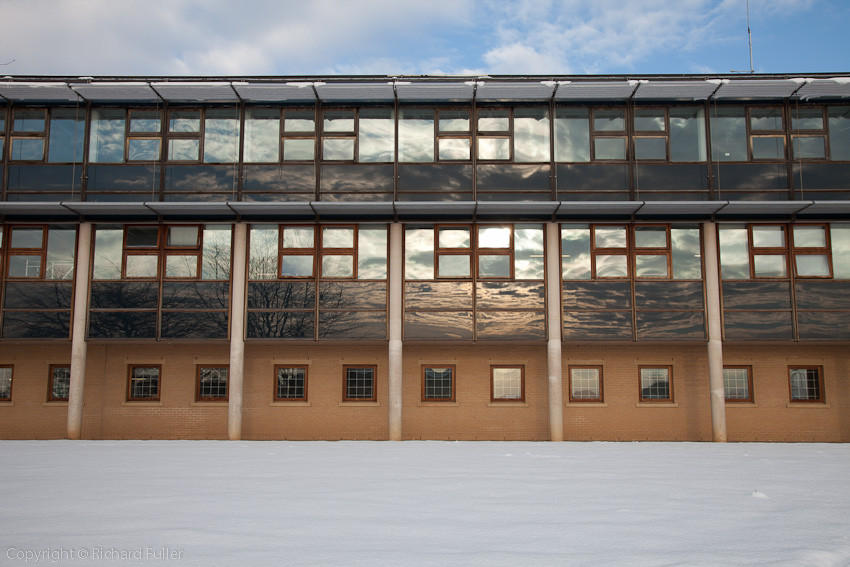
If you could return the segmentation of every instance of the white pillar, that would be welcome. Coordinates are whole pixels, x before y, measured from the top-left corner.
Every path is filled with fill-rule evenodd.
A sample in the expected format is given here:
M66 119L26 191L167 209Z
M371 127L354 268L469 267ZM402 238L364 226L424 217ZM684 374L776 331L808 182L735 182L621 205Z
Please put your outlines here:
M403 228L401 223L390 224L388 273L389 277L389 350L388 354L389 364L388 380L389 412L389 440L398 441L402 439L402 376L403 358L402 329L403 307L402 303L403 291L403 251L402 242Z
M233 263L231 282L232 287L230 317L231 330L230 343L230 352L228 408L228 436L230 440L240 440L242 435L242 413L245 341L244 337L246 304L246 288L247 224L238 222L234 227L233 249L232 253Z
M89 285L89 272L91 249L92 225L88 223L81 223L79 227L74 282L74 308L72 326L72 344L70 380L68 400L67 427L67 438L76 440L81 438L84 398L84 389L87 355L86 328L88 307Z
M547 353L549 400L549 425L551 441L563 441L564 436L563 415L563 400L561 318L561 283L560 272L561 268L560 255L560 242L559 225L555 223L546 223L546 290L548 333Z
M705 252L704 256L706 296L706 311L708 322L708 354L710 398L712 432L713 442L727 442L724 383L723 378L723 361L721 333L721 321L719 263L717 244L716 224L712 222L705 222L703 226Z

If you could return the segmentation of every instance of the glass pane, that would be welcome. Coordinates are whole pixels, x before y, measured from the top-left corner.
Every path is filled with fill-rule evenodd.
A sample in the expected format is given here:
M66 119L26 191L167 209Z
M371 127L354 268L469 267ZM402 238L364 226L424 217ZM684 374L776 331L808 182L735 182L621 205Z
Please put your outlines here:
M752 130L779 130L783 129L782 118L782 112L780 108L753 108L751 111L751 120L750 124Z
M510 241L511 231L509 227L493 226L483 226L478 228L478 244L479 248L510 248Z
M72 229L49 228L48 233L48 240L46 266L44 278L51 280L73 280L76 237L76 231Z
M94 312L90 313L89 334L91 338L156 338L156 312L130 312Z
M160 132L161 126L161 121L160 112L152 110L148 111L135 110L130 112L130 132L137 133L156 133Z
M838 106L836 107L830 107L828 111L828 120L830 147L830 156L832 160L841 160L845 161L850 160L850 106Z
M550 162L550 135L549 114L547 109L539 108L519 108L514 110L514 161L519 162Z
M440 138L438 143L439 145L439 160L467 160L471 159L471 140L468 138Z
M13 131L18 132L45 132L45 124L46 114L44 110L33 110L15 109L13 113Z
M476 302L475 306L480 315L481 310L514 310L545 309L545 290L542 282L492 281L481 281L476 284Z
M478 259L479 268L478 273L479 277L510 277L510 257L506 255L479 254Z
M469 340L473 339L472 324L472 313L468 311L442 312L409 312L405 312L404 328L404 339L409 340Z
M338 228L324 227L322 234L322 248L354 248L354 228Z
M492 368L493 390L493 399L522 399L522 370L519 368Z
M830 228L833 268L833 276L837 279L850 279L850 224L838 223L832 223Z
M273 279L277 278L278 272L278 228L276 227L252 227L250 233L249 270L249 279Z
M605 312L564 312L564 327L563 331L565 339L584 340L632 340L632 311L624 312L607 311Z
M590 250L590 229L586 225L580 226L563 225L561 233L562 274L564 280L590 279L591 273Z
M11 232L11 237L10 248L41 248L43 241L43 231L42 227L34 228L14 227Z
M669 109L670 121L670 146L671 162L687 162L706 161L707 152L706 147L706 127L703 108L685 107L673 107Z
M634 127L636 131L666 131L666 124L665 113L663 109L634 109Z
M39 278L41 269L41 256L25 255L9 255L9 265L8 276L12 278Z
M353 110L345 110L343 111L325 111L323 114L324 119L323 124L323 132L354 132L354 116L355 114Z
M322 258L322 277L333 278L348 278L353 277L353 255L324 255Z
M799 248L822 248L826 246L826 236L825 227L819 226L801 226L797 225L793 227L794 247Z
M40 138L12 138L11 159L22 161L39 161L44 159L44 140Z
M665 160L667 156L666 153L666 138L650 138L642 137L634 139L635 149L635 159L654 160Z
M795 258L796 262L796 271L798 276L811 277L815 277L820 276L824 277L829 276L829 268L827 255L813 254L797 254Z
M438 281L436 282L408 282L405 286L405 309L409 310L428 309L471 310L473 306L473 290L471 282L460 282Z
M256 163L273 163L278 161L279 148L280 111L277 109L247 108L245 114L244 161Z
M669 376L669 370L665 368L643 368L640 370L641 380L641 399L670 399Z
M198 245L199 228L195 226L179 226L177 227L168 227L167 232L167 246L184 247L194 247Z
M635 256L635 272L637 277L657 277L664 278L668 277L667 255L649 255L639 254Z
M410 228L405 231L405 278L409 280L434 279L434 231L430 228Z
M794 368L790 370L791 396L792 400L820 400L820 386L819 373L818 369L812 368Z
M747 138L744 108L722 108L714 107L711 112L712 159L716 161L747 161Z
M399 162L434 162L434 111L421 109L401 109L399 118Z
M514 278L520 280L526 279L537 280L542 280L544 276L544 235L542 225L516 225L514 236Z
M166 255L166 277L181 278L193 278L197 277L198 259L197 255Z
M128 161L155 161L160 159L160 139L132 138L128 140Z
M544 311L479 311L476 318L477 340L501 340L516 341L543 340L546 335L545 319Z
M676 310L704 310L703 285L701 281L639 281L634 284L635 303L637 310L665 310L669 312Z
M85 132L85 114L84 110L66 109L52 109L51 114L51 120L49 141L48 162L55 163L65 163L74 162L78 163L82 161Z
M320 312L319 316L318 333L320 339L337 340L385 340L387 336L387 322L386 311L382 312Z
M478 130L484 132L505 132L510 130L510 115L508 110L479 110L478 115Z
M284 132L315 132L315 113L311 110L298 111L294 110L287 110L284 114Z
M385 279L387 275L387 229L383 227L379 228L365 228L361 227L358 231L358 279Z
M753 159L783 159L785 155L784 148L785 137L768 137L760 136L752 138Z
M755 277L787 277L786 255L768 255L758 254L753 257Z
M574 368L570 370L570 379L571 397L574 399L600 399L599 378L599 369L595 368L590 368L578 369Z
M627 256L623 255L612 255L596 254L596 277L601 278L623 278L628 276L628 267Z
M358 161L362 163L373 162L392 162L394 158L395 123L393 117L393 111L389 109L361 109L359 118L358 131Z
M198 139L171 139L169 142L169 148L168 159L174 161L196 161L199 159L200 143Z
M792 315L790 311L763 312L731 311L725 311L723 320L726 339L754 339L758 340L777 339L789 339L793 338L792 329Z
M478 137L478 158L482 160L506 160L510 159L510 140L507 138L490 138Z
M797 129L806 130L804 129L820 130L824 128L823 112L821 108L793 108L791 111L792 129L797 130Z
M800 159L825 159L826 155L825 140L823 136L798 137L796 136L792 138L793 146L793 157Z
M315 140L311 138L301 139L290 139L288 138L283 140L283 159L286 161L310 161L314 160L315 154ZM335 159L351 159L349 158L332 158ZM327 157L324 159L333 159Z
M169 132L176 133L200 133L200 111L196 110L173 110L169 112Z
M596 160L622 160L626 159L626 138L596 138L594 141L594 155Z
M638 248L667 248L667 233L665 227L641 227L635 227L635 246Z
M227 312L198 312L162 312L161 334L162 338L185 339L221 339L227 337Z
M68 310L72 307L73 287L73 282L67 279L63 281L49 282L37 282L31 281L19 282L7 281L3 303L3 307L8 310Z
M319 302L318 306L320 310L344 310L348 311L361 310L380 310L385 311L387 307L387 286L385 282L347 281L322 281L319 286Z
M246 321L247 333L247 338L260 338L313 339L315 334L315 312L295 311L297 312L248 312Z
M126 278L155 278L158 273L158 256L154 255L127 255L126 260Z
M470 277L470 256L466 255L453 255L443 254L438 257L438 269L439 277Z
M728 400L744 400L749 399L749 371L745 368L737 368L731 369L723 368L723 374L725 397Z
M116 228L102 228L98 227L95 233L95 243L93 267L93 279L98 280L117 280L121 278L121 272L123 237L124 229Z
M204 163L232 163L238 161L239 135L238 109L206 109L204 132Z
M558 108L556 112L555 127L555 160L561 162L590 162L589 110L585 108Z
M209 225L204 227L202 253L202 279L209 280L229 280L230 272L231 227L227 225Z
M51 390L50 397L52 400L67 399L69 394L70 380L70 367L53 367L51 375Z
M350 161L354 159L354 138L325 138L323 141L323 160L345 160Z
M470 229L465 227L440 227L438 235L438 246L441 248L470 248Z
M138 247L156 247L158 244L158 227L154 226L136 226L136 227L127 227L127 235L126 246L135 248Z
M314 236L315 232L313 227L283 227L283 248L287 249L298 248L313 248L314 244Z
M598 109L594 111L593 125L594 131L625 131L625 111L621 109L602 110Z
M784 228L780 226L754 226L752 230L753 234L753 246L756 248L776 248L785 246L785 235Z
M672 270L674 279L697 279L701 278L701 258L699 229L695 228L674 228L671 229L672 252Z
M594 229L594 244L595 248L627 248L627 234L626 227L622 226L608 227L596 226Z
M468 132L470 129L470 112L467 110L443 110L438 112L439 120L439 132Z
M249 282L247 292L247 309L306 309L311 310L315 308L316 294L315 284L311 281L289 281L283 282Z
M229 282L209 282L187 281L165 280L162 285L162 309L169 309L184 310L191 309L214 310L226 310L229 306Z
M33 312L5 312L3 318L3 336L7 339L27 338L48 339L54 338L68 340L70 333L71 324L69 311L37 311ZM2 385L0 385L0 391L2 391Z
M425 368L423 377L424 383L423 397L426 399L451 399L453 396L453 389L452 385L453 379L453 368L449 367L443 368L435 368Z
M296 255L284 254L281 258L281 277L313 277L313 272L314 255Z

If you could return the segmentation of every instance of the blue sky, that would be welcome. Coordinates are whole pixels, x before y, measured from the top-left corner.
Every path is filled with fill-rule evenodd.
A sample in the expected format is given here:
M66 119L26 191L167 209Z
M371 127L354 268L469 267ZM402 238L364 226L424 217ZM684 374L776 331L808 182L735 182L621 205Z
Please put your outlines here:
M57 0L0 0L0 73L7 75L341 75L634 74L710 74L749 70L746 0L269 0ZM850 0L749 0L755 72L769 73L848 72L850 55Z

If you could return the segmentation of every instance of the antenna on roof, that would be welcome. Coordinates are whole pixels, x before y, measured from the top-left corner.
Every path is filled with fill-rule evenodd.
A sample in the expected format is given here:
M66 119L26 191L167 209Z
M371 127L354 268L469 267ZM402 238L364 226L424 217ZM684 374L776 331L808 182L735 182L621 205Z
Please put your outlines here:
M749 73L754 74L753 54L752 47L752 36L750 27L749 12L749 0L746 1L747 25L748 39L749 45L750 67ZM731 73L744 73L747 71L740 71L730 70Z

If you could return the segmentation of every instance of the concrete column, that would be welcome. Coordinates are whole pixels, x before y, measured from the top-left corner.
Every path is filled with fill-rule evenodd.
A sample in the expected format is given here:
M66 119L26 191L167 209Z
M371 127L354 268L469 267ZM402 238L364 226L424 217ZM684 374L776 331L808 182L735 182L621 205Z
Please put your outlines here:
M402 329L403 307L402 303L403 291L403 249L402 244L403 228L401 223L394 223L390 225L388 274L389 278L389 350L388 354L389 364L388 388L389 402L389 440L398 441L402 439L402 376L403 358Z
M230 347L230 361L228 381L229 385L228 404L228 436L230 440L240 440L242 435L242 413L245 341L244 337L246 305L247 233L247 224L238 222L234 227L233 249L232 253L233 263L231 282L232 287L231 294L230 324L231 328Z
M86 329L89 291L90 285L89 272L91 252L92 224L83 222L79 227L76 260L75 258L74 307L72 326L72 348L67 420L67 438L76 440L81 438L84 398L84 389L87 355Z
M715 442L727 442L724 383L723 378L723 358L722 349L719 264L716 224L712 222L707 222L703 224L704 244L704 255L706 298L706 313L708 320L708 346L709 380L711 407L712 437Z
M560 243L559 225L555 223L547 223L545 227L546 231L546 296L548 333L547 354L549 398L549 425L551 441L563 441L563 391L562 368L561 312Z

